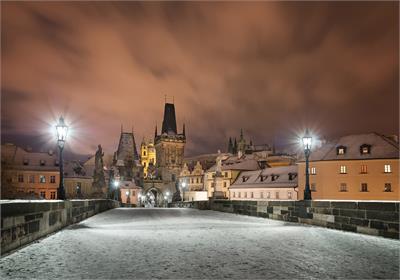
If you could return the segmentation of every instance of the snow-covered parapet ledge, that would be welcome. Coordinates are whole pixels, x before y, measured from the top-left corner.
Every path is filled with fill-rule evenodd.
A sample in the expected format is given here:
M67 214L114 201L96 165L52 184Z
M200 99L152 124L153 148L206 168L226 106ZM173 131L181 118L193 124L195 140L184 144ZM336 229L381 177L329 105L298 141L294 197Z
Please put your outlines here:
M400 201L352 201L348 200L344 201L327 200L311 201L292 201L286 200L266 201L210 200L209 206L211 210L261 217L292 222L302 223L329 228L391 238L399 239L399 213Z
M66 226L80 221L96 214L119 206L118 202L112 200L102 199L90 199L86 200L70 200L66 201L58 200L24 200L0 201L1 211L1 253L2 255L21 246L25 245L44 236L57 231Z

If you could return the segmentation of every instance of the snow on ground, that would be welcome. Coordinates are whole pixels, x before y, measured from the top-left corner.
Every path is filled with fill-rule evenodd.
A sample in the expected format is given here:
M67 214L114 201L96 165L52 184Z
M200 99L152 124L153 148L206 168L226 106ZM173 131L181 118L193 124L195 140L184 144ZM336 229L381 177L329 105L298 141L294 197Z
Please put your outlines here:
M1 278L38 278L43 279L66 278L107 279L146 278L213 278L292 278L317 278L321 279L336 278L356 279L377 278L398 278L400 241L272 220L211 211L203 211L192 209L150 208L118 208L99 214L30 245L0 259Z

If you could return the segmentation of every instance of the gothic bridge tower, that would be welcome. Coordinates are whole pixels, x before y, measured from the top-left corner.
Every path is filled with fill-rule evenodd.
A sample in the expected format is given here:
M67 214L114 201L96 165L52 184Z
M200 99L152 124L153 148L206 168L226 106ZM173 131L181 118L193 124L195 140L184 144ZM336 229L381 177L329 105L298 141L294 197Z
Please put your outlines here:
M156 159L157 157L156 165L158 172L164 184L174 185L183 165L184 149L186 141L185 129L185 125L183 125L182 133L177 133L177 128L175 110L174 104L169 103L165 103L164 115L161 132L159 135L156 126L154 142L156 151Z

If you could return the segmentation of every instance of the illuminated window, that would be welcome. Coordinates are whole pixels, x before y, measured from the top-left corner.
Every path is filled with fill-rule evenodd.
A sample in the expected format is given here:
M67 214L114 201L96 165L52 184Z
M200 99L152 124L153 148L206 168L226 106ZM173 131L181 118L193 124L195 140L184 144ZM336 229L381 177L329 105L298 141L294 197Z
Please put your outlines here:
M288 199L292 199L292 192L290 191L288 191Z
M262 191L260 194L260 198L264 198L264 193Z
M384 192L392 192L391 183L385 183L384 188Z
M238 198L242 197L241 196L241 192L238 192Z
M235 198L235 192L233 192L233 198Z
M40 175L39 178L39 182L42 183L46 183L46 177L44 175Z
M22 183L23 181L24 183L24 178L23 174L19 174L18 177L18 182Z
M372 145L364 144L360 146L360 153L363 154L370 154L371 146Z
M336 148L337 154L338 155L344 155L346 152L346 147L344 146L339 146Z
M347 192L347 184L345 183L341 183L340 186L340 192Z
M50 183L56 183L56 176L50 176Z
M316 183L311 183L310 188L311 191L315 192L316 190Z
M368 187L367 183L362 183L361 186L361 190L359 191L364 192L368 192Z
M310 174L312 175L316 175L316 168L315 167L311 167L311 171Z
M345 165L341 165L343 166L340 166L340 174L346 174L347 173L347 169Z
M279 192L276 192L275 194L275 198L278 199L279 199Z
M247 198L247 192L244 193L244 198Z
M362 174L366 174L367 172L367 165L361 165L361 172Z
M270 197L270 192L267 192L266 197L267 198L269 199Z
M391 173L391 165L387 164L385 165L384 166L384 172L387 173Z

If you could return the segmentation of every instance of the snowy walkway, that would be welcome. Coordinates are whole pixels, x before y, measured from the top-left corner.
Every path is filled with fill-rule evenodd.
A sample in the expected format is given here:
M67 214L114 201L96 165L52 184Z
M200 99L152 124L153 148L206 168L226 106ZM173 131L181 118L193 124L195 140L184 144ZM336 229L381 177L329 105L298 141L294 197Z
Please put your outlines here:
M1 279L12 278L38 278L43 279L66 278L104 278L108 279L135 278L272 278L399 278L399 241L283 222L211 211L202 211L191 209L147 209L121 208L104 212L0 259Z

